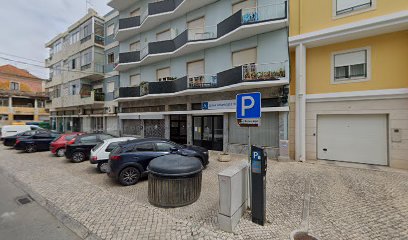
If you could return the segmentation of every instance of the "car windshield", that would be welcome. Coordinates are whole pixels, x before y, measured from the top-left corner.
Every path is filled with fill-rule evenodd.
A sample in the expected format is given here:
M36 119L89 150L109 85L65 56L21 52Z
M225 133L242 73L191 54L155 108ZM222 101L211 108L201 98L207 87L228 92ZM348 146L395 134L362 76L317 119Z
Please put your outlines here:
M65 135L65 140L68 141L69 141L76 137L76 135L67 135L66 137Z

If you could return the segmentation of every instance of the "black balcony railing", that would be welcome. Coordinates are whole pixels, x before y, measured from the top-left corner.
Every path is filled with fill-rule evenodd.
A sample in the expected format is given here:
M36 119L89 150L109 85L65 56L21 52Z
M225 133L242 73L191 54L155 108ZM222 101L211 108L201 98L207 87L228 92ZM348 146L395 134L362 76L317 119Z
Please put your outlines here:
M176 9L184 0L163 0L165 1L161 1L150 3L148 5L148 15L153 15L172 11Z
M218 24L217 25L217 38L219 38L236 29L242 25L241 22L242 10L239 10L239 11L235 13Z
M140 16L134 16L136 17L131 17L127 18L119 19L119 29L125 29L140 26Z
M136 62L140 61L140 52L138 51L132 51L134 52L130 52L120 53L119 56L119 63L125 63Z
M122 87L118 89L118 93L116 94L115 94L114 98L119 98L136 97L140 97L140 87L138 86L136 87Z
M95 92L94 95L94 100L97 101L104 101L105 99L105 94L102 92Z

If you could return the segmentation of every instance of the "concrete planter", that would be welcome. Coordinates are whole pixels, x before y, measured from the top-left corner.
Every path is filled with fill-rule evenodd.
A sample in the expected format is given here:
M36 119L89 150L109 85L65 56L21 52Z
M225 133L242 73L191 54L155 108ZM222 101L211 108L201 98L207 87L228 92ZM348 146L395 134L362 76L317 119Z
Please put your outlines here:
M292 232L290 236L290 240L319 240L318 238L314 236L309 234L307 231L301 230L296 230Z
M221 154L219 154L218 158L217 158L219 162L230 162L231 160L231 156L229 154L223 153Z

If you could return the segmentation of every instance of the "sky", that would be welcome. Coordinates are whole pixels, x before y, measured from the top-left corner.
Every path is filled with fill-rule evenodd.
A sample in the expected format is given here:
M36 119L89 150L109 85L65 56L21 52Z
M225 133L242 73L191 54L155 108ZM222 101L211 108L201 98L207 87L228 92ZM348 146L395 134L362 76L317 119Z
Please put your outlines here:
M89 2L88 7L92 7L102 16L112 10L107 4L108 0L14 0L10 1L3 1L0 8L0 23L1 27L0 38L0 65L11 64L26 70L39 77L44 78L48 78L48 69L37 67L22 63L13 62L4 58L31 63L29 64L44 66L44 61L50 55L44 44L60 33L66 31L68 27L87 13L87 1Z

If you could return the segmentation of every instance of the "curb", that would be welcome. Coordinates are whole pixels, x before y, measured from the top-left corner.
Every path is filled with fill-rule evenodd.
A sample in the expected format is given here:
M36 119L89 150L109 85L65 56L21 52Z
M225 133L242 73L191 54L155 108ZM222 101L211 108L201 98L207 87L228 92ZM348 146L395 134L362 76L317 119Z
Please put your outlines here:
M32 199L58 219L62 224L68 228L82 239L87 240L103 240L92 232L85 226L81 223L76 220L62 210L53 203L42 196L35 191L25 183L18 179L15 175L10 173L2 167L0 167L0 173L4 176L11 182L29 195Z

